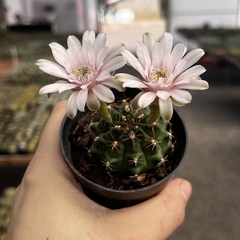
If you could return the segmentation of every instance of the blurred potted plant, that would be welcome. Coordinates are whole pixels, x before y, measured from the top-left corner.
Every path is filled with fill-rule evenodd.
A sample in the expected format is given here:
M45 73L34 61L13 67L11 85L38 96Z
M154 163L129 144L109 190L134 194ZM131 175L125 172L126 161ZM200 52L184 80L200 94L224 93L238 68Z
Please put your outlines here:
M136 57L121 43L117 43L110 48L106 46L106 34L100 32L96 37L94 31L86 31L82 38L82 43L74 36L68 36L68 48L66 49L57 43L51 43L50 47L57 63L42 59L36 62L40 69L51 75L65 79L40 88L40 94L60 92L71 89L73 92L67 101L67 115L63 121L61 132L61 145L65 159L76 177L81 183L86 193L92 198L99 203L112 208L135 204L156 195L172 177L183 158L186 146L186 134L183 122L172 105L183 106L191 101L191 94L183 89L195 89L202 90L208 88L208 83L199 77L205 70L201 65L192 66L204 55L203 49L196 49L185 55L186 49L184 44L179 43L172 49L173 41L171 33L165 33L157 43L151 33L144 33L142 42L136 42ZM113 74L116 70L123 67L127 63L140 73L141 79L126 73Z

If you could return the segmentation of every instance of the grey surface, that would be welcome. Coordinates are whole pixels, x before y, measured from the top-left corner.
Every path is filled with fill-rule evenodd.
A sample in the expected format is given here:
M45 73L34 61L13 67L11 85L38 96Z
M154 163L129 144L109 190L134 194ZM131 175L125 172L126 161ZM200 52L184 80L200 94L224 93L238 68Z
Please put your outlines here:
M235 240L240 239L240 137L240 85L228 85L220 84L212 86L209 78L210 86L209 90L192 92L193 98L192 103L182 108L178 109L180 114L184 120L187 128L189 140L188 147L188 151L184 161L179 170L177 176L182 177L190 181L193 187L193 193L187 208L185 221L175 233L167 239L174 240Z

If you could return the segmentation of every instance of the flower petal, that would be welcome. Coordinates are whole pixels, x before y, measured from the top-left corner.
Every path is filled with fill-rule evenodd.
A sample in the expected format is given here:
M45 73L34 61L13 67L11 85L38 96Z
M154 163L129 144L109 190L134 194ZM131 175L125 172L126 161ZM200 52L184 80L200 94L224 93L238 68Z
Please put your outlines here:
M159 98L166 101L170 96L170 93L166 91L157 91L157 93L156 93Z
M35 64L43 71L53 76L59 77L63 78L68 79L68 74L64 68L57 64L51 61L43 59L38 59Z
M172 51L173 38L171 34L169 33L164 33L161 39L160 40L160 47L164 48L163 49L163 53L161 61L162 62L161 64L164 69L168 70L169 66L169 64L173 64L169 61L171 51Z
M138 104L140 108L144 108L148 106L155 100L156 96L157 95L153 92L145 92L147 93L143 93L139 99L138 102Z
M190 103L192 99L192 97L190 93L186 91L178 89L173 89L175 90L172 90L169 92L172 98L176 100L175 101L183 103L183 104Z
M201 80L201 79L198 75L198 77L191 78L189 83L187 84L182 84L177 87L184 89L197 90L205 90L209 88L209 85L207 81Z
M172 69L166 69L171 72L172 72L177 64L183 56L185 53L187 49L185 45L181 43L177 44L176 44L171 53L171 62L170 60L172 67Z
M153 47L152 52L152 64L154 67L155 68L159 68L162 64L163 53L163 49L161 48L160 47L160 43L158 42L157 41Z
M79 58L79 54L82 48L80 41L74 36L72 35L68 37L67 42L68 47L67 52L67 56L71 66L73 70L77 68L79 64L80 60Z
M78 92L73 92L69 98L67 102L67 116L71 119L72 119L76 116L77 112L77 100Z
M121 43L118 43L112 46L108 49L108 52L104 60L104 62L106 62L110 60L112 58L118 55L121 51L125 49L125 45Z
M106 33L99 33L96 38L93 45L94 49L94 51L96 54L97 55L101 48L104 47L105 47L106 42L107 38L106 37Z
M77 109L82 112L86 111L85 110L85 107L88 96L88 89L83 89L79 91L77 97Z
M183 58L186 62L186 64L182 70L183 71L187 69L198 61L205 53L202 49L195 49L190 52Z
M71 84L65 81L60 81L62 80L58 81L52 84L47 85L43 87L39 90L39 94L41 95L47 93L59 92L60 93L64 91L72 89L76 87L76 85L75 84Z
M141 80L134 76L130 74L120 73L119 73L115 75L115 78L119 81L123 82L128 81L139 81L143 82Z
M65 67L67 56L66 49L61 45L55 42L53 42L49 44L50 47L52 51L52 53L56 61L61 65Z
M176 101L175 99L171 98L172 102L172 104L178 107L182 107L186 105L185 104L181 102Z
M102 66L104 62L104 60L106 56L108 49L106 46L103 46L98 52L98 54L95 61L95 65L94 67L96 71L100 71L99 70Z
M118 81L123 82L123 87L138 88L142 89L143 88L148 88L148 87L143 81L132 75L128 74L126 74L122 73L124 74L119 73L121 74L116 74L115 77Z
M188 69L180 75L177 79L177 81L184 79L190 78L196 76L198 76L205 72L206 70L203 66L199 65L196 65Z
M115 99L114 95L110 89L100 84L97 85L92 88L93 93L96 94L97 98L101 101L108 103L112 103Z
M172 50L173 38L171 34L166 32L165 32L160 39L159 43L159 45L160 43L159 48L162 48L163 49L163 53L166 54L170 54L171 50Z
M58 92L59 90L59 93L61 93L65 91L73 89L77 87L75 84L65 83L67 84L64 84L60 85Z
M109 71L101 71L99 75L97 76L96 81L100 82L105 80L109 78L110 76L111 78L111 75Z
M95 40L95 32L93 31L86 30L88 31L85 31L82 37L82 43L86 41L89 41L93 44Z
M141 64L142 64L143 68L147 69L147 73L148 75L151 67L151 58L148 51L147 47L141 42L137 42L136 45L136 53Z
M60 81L58 82L54 82L56 83L46 85L42 87L39 91L39 93L40 95L48 93L58 92L61 85L66 83L66 81Z
M174 89L179 88L180 89L183 84L185 85L189 85L190 81L190 79L182 79L184 80L176 81L172 84L172 88Z
M140 109L140 108L138 104L139 98L145 93L142 91L136 95L132 100L130 104L131 109L134 111L136 111Z
M67 42L68 48L69 48L78 52L79 51L81 50L81 43L78 39L78 38L72 35L71 35L67 38Z
M133 81L126 81L123 83L123 87L126 88L126 87L133 88L144 89L142 88L147 88L149 87L140 80L136 81L132 80Z
M172 118L173 112L173 108L171 98L166 99L168 100L162 100L160 97L159 99L159 104L160 114L163 119L167 121L168 121Z
M182 59L176 64L176 65L173 73L169 79L169 81L172 81L180 75L183 71L184 67L186 64L186 60Z
M125 58L121 56L116 56L118 57L113 58L110 60L104 65L103 66L101 69L101 71L106 71L110 72L114 71L119 68L123 67L126 63L126 59Z
M55 59L59 64L65 68L68 73L70 73L72 72L72 68L68 59L68 56L67 51L64 47L57 43L54 42L50 44L49 45L52 51L52 53Z
M93 49L92 43L88 40L84 41L83 40L82 47L81 55L80 56L82 65L92 65L95 61L95 55Z
M100 102L96 96L93 92L91 92L88 94L87 103L87 107L92 111L97 111L100 107Z
M117 89L119 92L122 92L126 89L122 86L122 82L121 82L112 76L111 77L103 81L102 84L111 88Z
M143 42L146 46L148 50L151 60L152 60L152 49L156 41L155 40L152 34L150 33L146 33L144 34L143 35L142 40Z
M121 52L124 57L126 58L128 63L135 69L145 78L146 78L146 75L145 75L143 67L139 61L131 52L127 50L124 50Z

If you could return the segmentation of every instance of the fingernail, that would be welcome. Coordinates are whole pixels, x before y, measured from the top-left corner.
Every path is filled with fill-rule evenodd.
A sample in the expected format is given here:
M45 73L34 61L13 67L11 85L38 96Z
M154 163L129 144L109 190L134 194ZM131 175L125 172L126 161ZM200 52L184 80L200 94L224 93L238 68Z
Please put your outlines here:
M180 186L180 190L186 202L187 203L191 195L192 191L192 187L190 183L188 182L189 181L183 180Z

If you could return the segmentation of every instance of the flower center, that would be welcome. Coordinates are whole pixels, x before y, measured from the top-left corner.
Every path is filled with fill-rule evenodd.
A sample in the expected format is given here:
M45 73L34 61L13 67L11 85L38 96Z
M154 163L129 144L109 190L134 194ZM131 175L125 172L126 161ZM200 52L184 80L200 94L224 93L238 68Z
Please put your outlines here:
M167 81L170 76L170 73L162 68L163 67L159 67L161 68L155 69L151 72L150 81L150 82L155 83L156 83L160 80L158 79L162 79L163 84L166 84Z
M89 82L88 79L89 75L93 72L93 70L92 66L87 66L81 65L83 66L80 66L74 70L74 74L78 81L83 82L81 83L87 84Z

